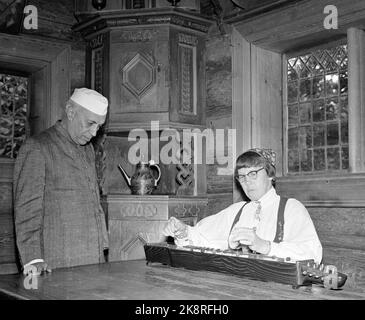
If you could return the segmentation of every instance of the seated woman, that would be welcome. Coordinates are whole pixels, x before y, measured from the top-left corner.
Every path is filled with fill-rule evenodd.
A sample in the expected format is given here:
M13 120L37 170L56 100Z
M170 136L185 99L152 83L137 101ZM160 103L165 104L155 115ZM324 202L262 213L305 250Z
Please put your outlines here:
M234 249L251 250L258 253L284 258L289 257L296 260L314 259L316 263L320 263L322 259L322 247L310 216L303 204L294 198L286 199L279 196L273 186L276 172L275 165L275 153L269 149L250 149L239 156L236 163L235 176L247 196L252 201L235 203L216 214L207 217L198 222L196 226L192 227L187 225L173 217L169 219L163 231L164 236L171 236L175 238L175 243L180 246L191 245L225 250L229 248Z

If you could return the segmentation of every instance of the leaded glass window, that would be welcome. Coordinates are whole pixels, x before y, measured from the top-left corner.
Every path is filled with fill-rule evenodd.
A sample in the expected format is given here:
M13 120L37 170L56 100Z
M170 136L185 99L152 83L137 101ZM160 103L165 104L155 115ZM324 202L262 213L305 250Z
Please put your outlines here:
M3 156L11 158L16 158L19 149L26 137L27 118L28 98L28 78L24 77L0 73L0 156Z
M332 48L314 51L307 54L291 58L287 60L287 155L287 166L289 174L303 174L347 170L349 165L348 158L349 153L348 148L348 62L347 45L341 45Z

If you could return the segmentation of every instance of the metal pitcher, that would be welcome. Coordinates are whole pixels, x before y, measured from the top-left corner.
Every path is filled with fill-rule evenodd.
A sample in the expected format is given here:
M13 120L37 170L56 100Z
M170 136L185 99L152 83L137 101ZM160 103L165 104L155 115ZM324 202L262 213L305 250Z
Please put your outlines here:
M130 177L129 176L121 165L119 163L118 167L122 173L131 189L132 194L139 195L147 195L152 193L154 189L157 185L161 177L161 171L159 166L152 160L148 162L139 162L136 166L136 170L134 174ZM158 172L158 176L159 177L155 178L153 170L153 166Z

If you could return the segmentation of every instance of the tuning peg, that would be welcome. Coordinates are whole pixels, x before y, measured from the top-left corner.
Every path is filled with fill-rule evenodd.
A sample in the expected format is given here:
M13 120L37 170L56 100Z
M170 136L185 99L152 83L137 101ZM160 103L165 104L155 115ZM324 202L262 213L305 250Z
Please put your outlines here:
M307 275L307 271L304 270L302 273L304 276Z

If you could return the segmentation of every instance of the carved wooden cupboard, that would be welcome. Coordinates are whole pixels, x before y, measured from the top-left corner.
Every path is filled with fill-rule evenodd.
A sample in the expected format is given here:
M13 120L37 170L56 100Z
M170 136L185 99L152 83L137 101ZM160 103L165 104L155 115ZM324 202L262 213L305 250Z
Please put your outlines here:
M191 224L195 224L200 216L204 216L207 205L205 164L182 163L182 153L187 151L190 158L198 151L192 138L188 144L183 144L183 130L194 130L199 133L205 129L205 38L211 22L192 11L169 7L167 8L136 10L122 10L97 14L86 18L75 27L75 31L80 31L87 42L87 73L88 85L108 97L110 105L106 124L103 130L103 135L96 147L98 158L99 180L105 201L104 206L108 212L108 223L110 235L110 261L144 258L142 247L144 241L152 242L160 240L161 229L169 217L176 216ZM118 168L118 163L122 165L129 174L133 174L137 160L148 161L152 159L160 163L162 174L160 182L152 195L146 196L131 195L130 189ZM137 140L128 139L133 129L145 130L148 143L148 151L133 155L129 152ZM179 147L169 157L176 160L162 163L158 154L152 152L151 143L153 136L158 139L159 152L174 139ZM166 136L161 140L161 134Z

